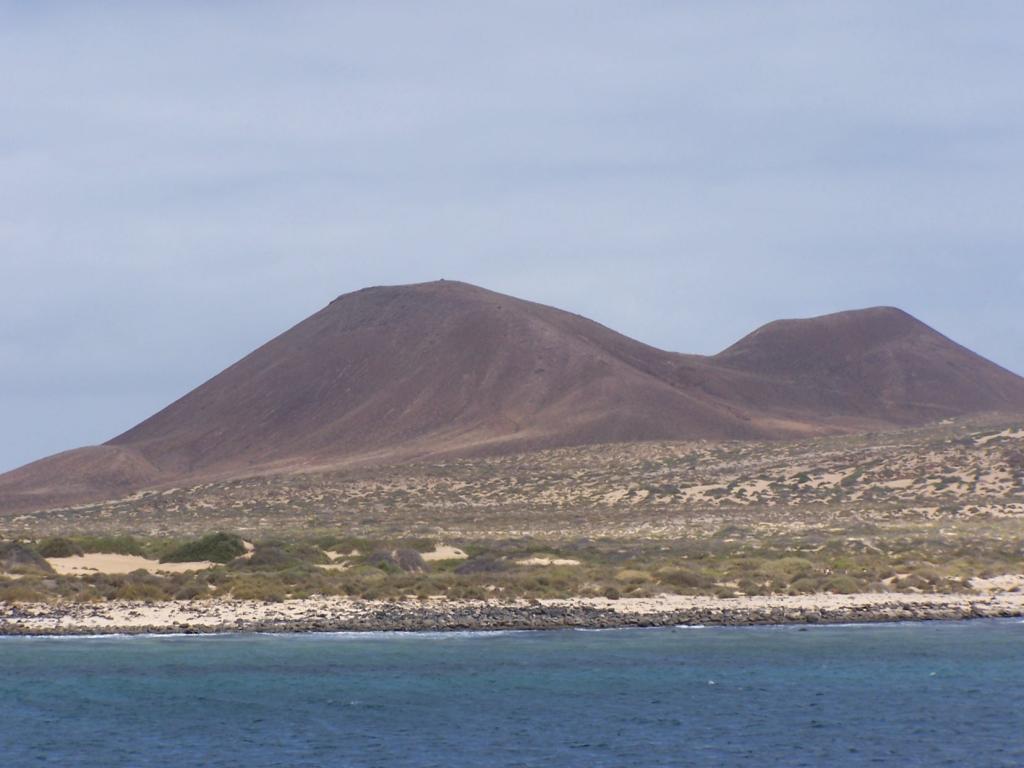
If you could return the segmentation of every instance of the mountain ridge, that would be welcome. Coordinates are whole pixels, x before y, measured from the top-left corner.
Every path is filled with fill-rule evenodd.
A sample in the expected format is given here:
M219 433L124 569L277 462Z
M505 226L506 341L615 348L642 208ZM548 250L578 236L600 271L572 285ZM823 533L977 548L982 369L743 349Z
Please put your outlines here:
M0 476L0 513L127 493L157 484L365 463L395 463L436 458L517 452L562 446L657 440L783 439L902 426L983 411L1024 411L1024 380L950 340L900 309L880 307L766 324L714 356L691 355L657 349L575 314L453 280L400 286L378 286L344 294L147 419L101 446L65 451Z

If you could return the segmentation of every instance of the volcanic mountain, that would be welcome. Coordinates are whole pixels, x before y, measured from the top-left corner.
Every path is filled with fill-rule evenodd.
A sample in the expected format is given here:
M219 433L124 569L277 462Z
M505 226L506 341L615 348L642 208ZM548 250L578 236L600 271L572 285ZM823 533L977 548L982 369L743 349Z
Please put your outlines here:
M64 452L0 476L0 513L113 497L146 487L190 481L423 459L525 451L549 447L633 441L707 439L779 439L908 425L981 411L1024 412L1024 380L958 345L900 310L879 308L770 323L715 356L686 355L655 349L574 314L456 282L443 281L408 286L368 288L343 296L132 429L103 445Z

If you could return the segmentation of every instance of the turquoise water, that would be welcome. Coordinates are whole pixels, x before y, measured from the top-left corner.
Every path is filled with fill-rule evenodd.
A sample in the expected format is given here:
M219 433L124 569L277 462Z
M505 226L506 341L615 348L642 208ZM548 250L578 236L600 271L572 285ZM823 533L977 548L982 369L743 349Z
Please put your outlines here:
M799 628L727 628L428 635L327 635L95 638L0 638L0 765L149 766L766 766L1024 766L1024 624L1017 621L970 622Z

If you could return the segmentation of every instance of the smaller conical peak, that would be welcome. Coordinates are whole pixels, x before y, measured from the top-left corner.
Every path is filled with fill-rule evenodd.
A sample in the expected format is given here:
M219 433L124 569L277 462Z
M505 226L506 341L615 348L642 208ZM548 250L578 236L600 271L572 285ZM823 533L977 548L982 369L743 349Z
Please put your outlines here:
M781 342L804 343L814 340L824 341L845 339L869 345L884 342L915 331L928 330L927 326L905 311L895 307L881 306L863 309L843 311L809 318L776 320L763 325L722 352L720 357L754 345L769 342Z
M894 307L873 307L868 309L852 310L803 319L778 320L764 325L718 354L715 359L727 365L761 371L792 370L829 364L863 355L874 349L915 337L930 336L941 338L937 333L905 311Z
M770 322L753 332L755 334L768 329L790 327L813 328L817 327L826 328L853 327L857 326L896 330L923 325L915 318L900 308L888 306L877 306L861 309L848 310L805 318L783 319Z

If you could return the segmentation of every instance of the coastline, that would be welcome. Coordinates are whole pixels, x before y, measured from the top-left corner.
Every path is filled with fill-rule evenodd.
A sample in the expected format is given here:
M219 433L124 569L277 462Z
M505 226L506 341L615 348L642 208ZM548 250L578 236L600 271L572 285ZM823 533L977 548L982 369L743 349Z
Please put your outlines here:
M103 603L0 603L0 636L61 636L119 634L216 634L246 632L298 633L352 631L397 631L410 632L581 629L675 626L736 626L861 623L1024 617L1024 592L1006 592L986 595L878 593L720 598L697 596L666 595L650 598L577 598L519 601L443 600L371 601L337 597L314 597L274 603L223 599L155 602L112 601Z

